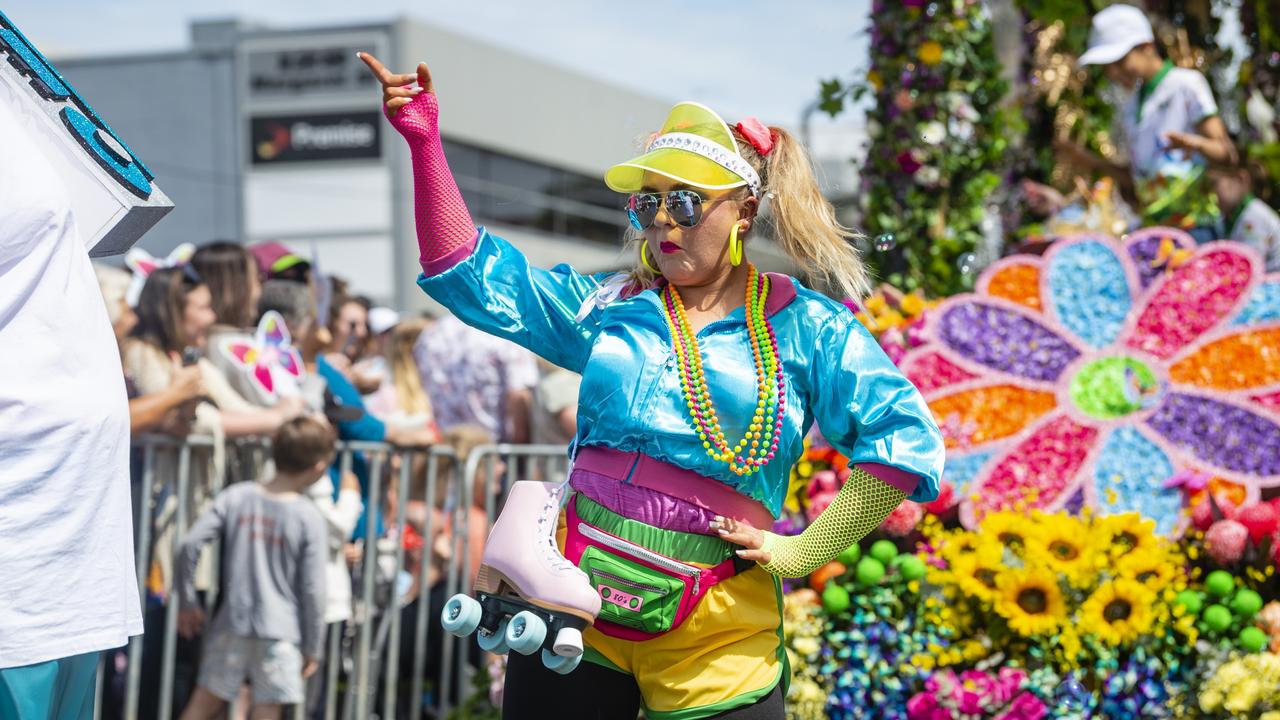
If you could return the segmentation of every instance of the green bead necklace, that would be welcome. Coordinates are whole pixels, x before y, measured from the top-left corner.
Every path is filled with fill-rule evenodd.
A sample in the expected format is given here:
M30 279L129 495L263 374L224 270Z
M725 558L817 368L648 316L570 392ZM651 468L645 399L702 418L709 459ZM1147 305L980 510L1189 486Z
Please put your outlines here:
M785 379L778 359L777 340L765 311L770 284L769 278L750 264L745 307L748 333L751 343L758 387L758 399L751 422L743 438L731 448L723 433L707 385L699 342L691 327L678 291L669 283L664 290L664 310L678 362L681 385L692 424L709 456L727 464L736 475L748 475L763 469L777 452L785 406Z

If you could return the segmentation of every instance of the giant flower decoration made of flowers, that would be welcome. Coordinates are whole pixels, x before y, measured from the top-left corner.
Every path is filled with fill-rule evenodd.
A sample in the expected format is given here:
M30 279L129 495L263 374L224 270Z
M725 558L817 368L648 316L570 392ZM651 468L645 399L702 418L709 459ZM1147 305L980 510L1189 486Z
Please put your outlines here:
M1161 487L1176 472L1189 468L1242 485L1253 500L1263 487L1280 485L1280 275L1264 276L1261 261L1249 247L1223 241L1198 246L1181 231L1154 227L1120 239L1086 234L1057 242L1044 257L1014 256L996 263L979 278L975 293L949 297L931 315L927 344L909 353L900 365L922 391L944 434L948 453L945 476L960 489L962 522L971 527L987 512L1022 505L1051 511L1088 505L1108 514L1136 510L1156 520L1161 533L1176 530L1181 504L1180 490Z

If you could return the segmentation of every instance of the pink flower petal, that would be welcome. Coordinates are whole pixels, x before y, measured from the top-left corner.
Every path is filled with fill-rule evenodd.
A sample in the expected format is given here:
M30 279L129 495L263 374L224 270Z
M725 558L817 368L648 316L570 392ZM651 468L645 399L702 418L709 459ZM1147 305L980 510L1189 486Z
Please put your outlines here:
M962 516L970 526L988 512L1012 508L1021 504L1034 508L1047 508L1067 499L1080 483L1080 472L1099 436L1099 431L1095 428L1079 424L1065 415L1055 413L1010 449L985 478L980 478L972 489Z
M921 392L927 392L956 383L975 378L976 376L954 364L937 350L925 350L920 352L910 353L902 362L901 366L905 375Z
M1202 250L1194 257L1154 284L1150 295L1126 341L1127 345L1166 360L1228 316L1246 294L1253 272L1249 258L1224 245L1216 245Z

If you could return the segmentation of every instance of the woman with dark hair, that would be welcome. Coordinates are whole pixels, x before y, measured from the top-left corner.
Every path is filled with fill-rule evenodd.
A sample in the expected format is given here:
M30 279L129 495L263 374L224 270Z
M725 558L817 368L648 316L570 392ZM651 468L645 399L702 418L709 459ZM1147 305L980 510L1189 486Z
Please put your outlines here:
M207 334L207 349L204 354L241 397L251 404L262 406L270 405L275 400L261 395L251 378L224 347L230 342L251 343L257 316L257 306L262 288L257 260L243 245L229 241L216 241L198 248L191 259L191 264L209 289L211 306L216 319Z
M191 265L199 274L210 291L212 305L216 318L214 333L221 327L240 329L252 327L257 315L257 305L261 292L261 284L256 261L244 246L230 241L215 241L198 248L191 259Z

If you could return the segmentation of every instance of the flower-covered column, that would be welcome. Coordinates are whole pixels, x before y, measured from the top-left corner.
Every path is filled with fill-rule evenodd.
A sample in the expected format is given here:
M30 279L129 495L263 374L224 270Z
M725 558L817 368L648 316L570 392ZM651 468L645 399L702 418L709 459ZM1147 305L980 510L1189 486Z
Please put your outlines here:
M973 254L991 221L985 218L986 206L1001 180L998 169L1006 146L1004 112L997 106L1006 90L992 40L992 30L986 8L975 0L874 0L871 13L870 68L864 80L846 84L836 79L823 85L823 108L834 115L841 111L845 100L874 95L875 104L866 117L871 144L862 173L861 191L865 205L860 229L873 238L869 259L880 277L903 289L922 288L932 295L951 294L971 286L977 265Z

